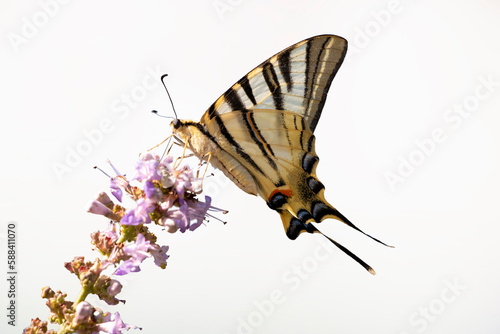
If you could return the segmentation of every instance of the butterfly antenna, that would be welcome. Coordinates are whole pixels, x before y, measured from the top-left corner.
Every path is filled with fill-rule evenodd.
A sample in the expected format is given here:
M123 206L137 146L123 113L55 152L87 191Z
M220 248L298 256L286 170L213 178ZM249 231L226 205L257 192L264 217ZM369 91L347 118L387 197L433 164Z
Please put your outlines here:
M164 87L166 91L168 96L171 103L172 108L176 119L178 118L176 112L171 95L170 95L165 83L164 78L168 76L168 74L164 74L161 76L161 80Z
M93 168L98 170L108 177L109 178L111 179L111 177L105 172L100 168L98 166L94 166Z
M160 117L172 119L176 120L178 119L174 104L170 94L167 88L165 83L164 78L168 76L168 74L163 74L160 79L166 91L172 107L175 117L167 116L159 114L157 110L150 111ZM171 147L171 145L172 137L170 136L169 135L168 142L162 155L161 160L167 154Z

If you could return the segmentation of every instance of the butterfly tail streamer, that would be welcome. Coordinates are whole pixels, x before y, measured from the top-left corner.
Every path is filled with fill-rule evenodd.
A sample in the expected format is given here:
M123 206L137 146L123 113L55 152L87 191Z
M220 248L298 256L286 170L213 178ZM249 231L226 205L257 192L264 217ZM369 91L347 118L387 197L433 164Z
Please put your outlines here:
M341 250L346 254L349 256L366 269L370 274L375 275L376 273L374 269L360 258L345 247L331 238L327 236L323 233L315 228L316 229L315 233L319 233L325 237Z
M311 222L303 222L298 219L292 215L289 211L285 210L280 212L279 212L283 222L287 235L291 240L295 240L300 234L304 232L313 233L319 233L325 237L337 247L350 257L362 266L370 273L374 275L376 271L369 265L345 247L331 238L327 236L322 232L315 227Z
M336 219L340 221L354 229L359 232L360 232L375 241L387 247L394 248L394 246L389 245L374 237L366 233L353 224L353 223L337 210L333 209L336 212L332 218Z

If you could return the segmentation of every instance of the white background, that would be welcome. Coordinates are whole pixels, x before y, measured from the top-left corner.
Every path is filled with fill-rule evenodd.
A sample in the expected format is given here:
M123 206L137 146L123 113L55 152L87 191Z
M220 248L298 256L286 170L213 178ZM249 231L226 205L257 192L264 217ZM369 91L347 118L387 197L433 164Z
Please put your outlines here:
M397 247L389 249L333 220L322 222L321 229L372 265L378 274L374 277L333 246L322 244L319 235L302 235L293 242L285 237L279 216L268 209L263 200L247 195L225 180L221 173L207 180L207 191L214 196L213 204L229 210L226 226L215 220L189 234L158 232L161 240L171 246L168 267L163 271L146 262L141 273L126 276L122 297L128 304L110 308L90 298L95 305L120 312L125 322L143 327L142 333L365 333L396 334L431 333L498 333L500 305L499 168L500 49L498 39L500 6L495 0L464 1L271 1L267 0L173 1L70 1L66 3L45 1L3 1L0 5L0 33L1 149L2 263L6 263L6 222L17 221L18 263L17 328L6 326L7 287L5 278L1 278L1 333L20 333L32 316L47 319L48 310L40 296L41 288L48 285L75 298L79 288L77 280L62 265L80 254L92 259L97 255L90 250L89 233L106 227L106 218L85 213L85 205L98 191L107 190L108 178L91 168L96 164L109 170L108 157L122 173L132 173L137 154L161 142L169 133L169 121L149 114L151 108L172 116L168 99L159 82L159 74L168 73L167 83L180 118L199 119L210 103L256 65L282 49L305 38L324 33L338 34L349 40L348 58L335 79L316 132L320 179L326 186L326 198L363 230ZM390 186L386 173L405 174ZM54 166L67 166L63 173L55 173ZM439 142L429 143L437 130ZM93 145L85 136L94 133ZM464 109L464 118L453 110ZM80 150L79 159L69 152ZM269 302L272 294L282 297Z

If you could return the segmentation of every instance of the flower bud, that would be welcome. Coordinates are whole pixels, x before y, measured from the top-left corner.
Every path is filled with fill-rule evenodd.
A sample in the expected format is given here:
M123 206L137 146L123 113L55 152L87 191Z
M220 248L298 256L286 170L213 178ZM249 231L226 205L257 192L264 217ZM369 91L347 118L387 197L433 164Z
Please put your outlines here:
M72 322L74 326L87 322L92 315L94 311L94 307L86 301L82 301L76 306L75 315Z
M169 218L164 217L161 221L161 225L165 227L166 231L170 233L175 233L178 229L179 228L175 221Z
M95 199L99 202L106 206L111 207L113 206L113 203L109 196L104 192L100 192L96 197Z
M95 214L97 214L105 216L110 214L111 213L112 213L110 209L104 205L104 204L97 200L92 200L87 206L87 210L85 211Z
M112 279L109 284L107 291L110 296L115 296L119 293L121 292L122 286L120 282L116 280Z

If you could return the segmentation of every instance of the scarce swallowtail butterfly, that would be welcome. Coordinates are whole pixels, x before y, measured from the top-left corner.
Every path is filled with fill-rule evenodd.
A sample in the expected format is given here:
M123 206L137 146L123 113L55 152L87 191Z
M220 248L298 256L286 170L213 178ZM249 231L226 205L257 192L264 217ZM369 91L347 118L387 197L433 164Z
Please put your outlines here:
M344 38L333 35L320 35L302 41L287 48L268 59L251 71L230 88L211 105L198 122L175 119L171 124L173 135L184 143L199 159L209 161L214 167L219 169L246 193L262 197L270 208L280 214L286 234L293 241L303 232L321 233L311 222L319 223L327 218L334 218L363 233L364 233L324 199L324 185L317 179L316 170L319 159L315 152L315 137L313 133L319 120L332 81L342 63L347 51L347 42ZM362 260L343 246L326 236L334 244L374 275L374 270Z

